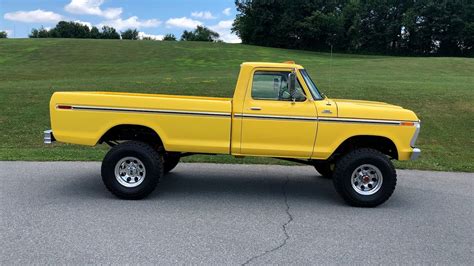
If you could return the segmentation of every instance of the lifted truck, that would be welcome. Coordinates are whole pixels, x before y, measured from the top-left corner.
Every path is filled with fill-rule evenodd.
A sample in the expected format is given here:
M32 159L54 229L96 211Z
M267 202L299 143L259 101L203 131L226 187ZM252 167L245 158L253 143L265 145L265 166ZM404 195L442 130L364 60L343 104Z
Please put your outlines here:
M55 141L92 146L105 142L112 147L103 160L101 171L104 184L116 196L126 199L142 199L154 190L160 177L175 168L181 157L196 154L228 154L236 156L261 156L279 158L313 165L322 176L332 178L337 191L346 202L354 206L373 207L385 202L392 194L396 185L396 171L390 159L403 160L416 159L421 152L415 145L421 124L415 113L401 107L380 102L329 99L320 92L304 68L292 62L278 63L247 62L242 64L233 98L221 98L129 93L101 92L54 92L50 102L51 130L45 131L44 142L49 143Z

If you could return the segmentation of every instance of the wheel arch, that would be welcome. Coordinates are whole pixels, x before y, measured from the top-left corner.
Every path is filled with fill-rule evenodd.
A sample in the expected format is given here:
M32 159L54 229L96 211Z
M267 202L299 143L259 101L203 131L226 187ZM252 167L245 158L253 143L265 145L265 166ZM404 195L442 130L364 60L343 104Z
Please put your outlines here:
M379 151L385 154L394 159L398 159L399 156L397 146L393 140L388 137L384 136L374 135L354 135L343 140L329 158L334 159L351 151L358 148L371 148Z
M154 129L150 127L145 125L135 124L119 124L111 127L102 134L97 143L107 143L111 141L136 140L155 145L161 145L166 146L162 138L158 132Z

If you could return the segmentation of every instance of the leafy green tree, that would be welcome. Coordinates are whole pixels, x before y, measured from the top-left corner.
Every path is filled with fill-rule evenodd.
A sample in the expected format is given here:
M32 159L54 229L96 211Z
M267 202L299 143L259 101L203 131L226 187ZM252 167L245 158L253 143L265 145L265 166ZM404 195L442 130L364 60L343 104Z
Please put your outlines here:
M283 0L276 1L262 0L236 0L237 16L233 24L232 31L240 37L243 43L266 46L315 50L328 50L333 48L337 51L389 54L454 55L473 55L473 41L474 1L394 0Z
M39 38L39 30L35 28L34 27L31 31L30 35L29 33L29 38Z
M101 35L101 39L120 39L120 36L114 28L109 26L103 26L102 29Z
M51 29L50 33L52 37L63 38L90 38L90 30L88 26L75 22L73 22L59 21L55 27L55 28Z
M50 38L51 36L49 31L42 26L39 29L33 28L30 34L29 33L29 38Z
M215 42L219 39L219 34L203 26L197 26L196 30L191 31L187 31L185 30L182 35L181 38L182 41L198 41Z
M126 31L122 32L121 33L122 39L134 40L138 40L139 35L139 31L138 33L137 29L127 29Z
M0 31L0 39L4 38L8 38L8 35L6 31Z
M177 41L177 39L175 35L173 34L167 34L163 37L163 41Z
M90 31L90 38L93 39L100 39L101 35L101 33L100 33L98 28L94 26L93 26Z

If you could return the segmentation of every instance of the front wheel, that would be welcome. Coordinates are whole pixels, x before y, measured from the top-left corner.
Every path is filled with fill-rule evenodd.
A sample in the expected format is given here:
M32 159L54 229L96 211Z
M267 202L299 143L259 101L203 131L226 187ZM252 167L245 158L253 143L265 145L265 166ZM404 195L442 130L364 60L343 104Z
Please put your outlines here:
M377 150L366 148L362 148L350 152L344 156L337 162L333 176L333 182L337 191L348 204L359 207L375 207L385 202L393 194L397 180L395 168L387 156Z
M108 152L103 160L101 169L102 179L107 189L119 198L128 199L140 199L146 197L156 188L159 179L163 174L163 159L156 149L145 143L137 141L129 141L115 146Z

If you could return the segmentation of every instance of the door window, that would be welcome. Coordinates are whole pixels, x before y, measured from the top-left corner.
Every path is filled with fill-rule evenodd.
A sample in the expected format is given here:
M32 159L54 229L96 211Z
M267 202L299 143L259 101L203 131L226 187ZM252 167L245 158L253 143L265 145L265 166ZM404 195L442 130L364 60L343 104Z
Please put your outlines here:
M288 77L291 72L274 72L256 71L253 77L252 89L251 94L253 99L260 100L272 100L287 101L291 101L293 97L290 92L288 86ZM295 85L295 90L294 97L296 101L304 101L306 98L302 88L298 81Z

